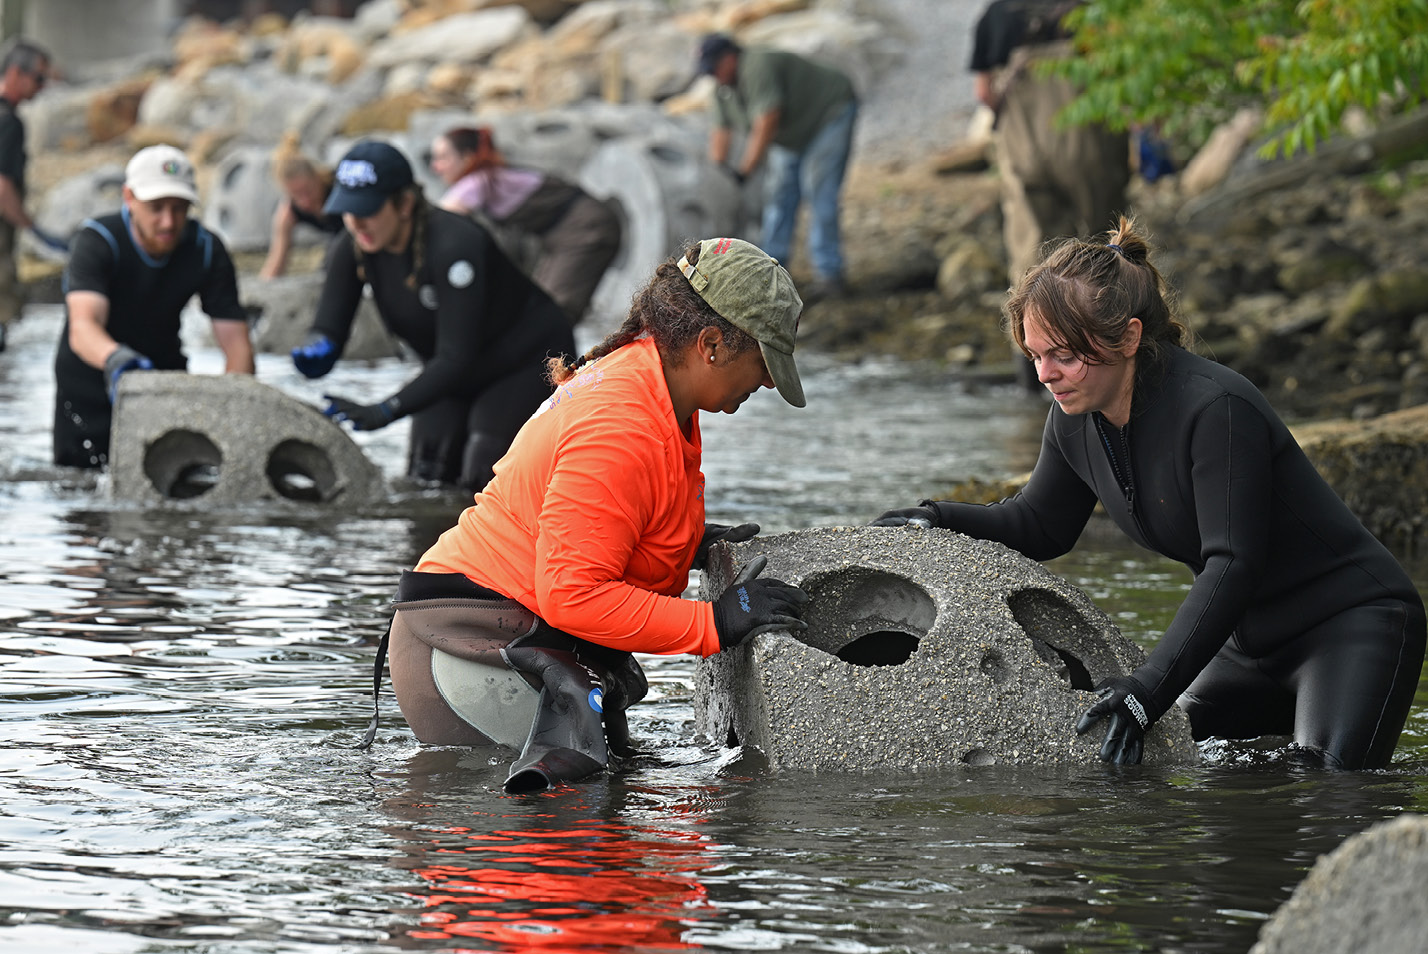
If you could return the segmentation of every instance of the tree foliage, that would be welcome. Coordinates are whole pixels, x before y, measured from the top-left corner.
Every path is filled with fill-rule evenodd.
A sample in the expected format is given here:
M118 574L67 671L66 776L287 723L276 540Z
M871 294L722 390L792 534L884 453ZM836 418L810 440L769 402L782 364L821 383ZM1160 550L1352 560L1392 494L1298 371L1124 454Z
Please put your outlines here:
M1428 0L1091 0L1068 15L1079 56L1057 62L1051 69L1076 83L1083 94L1068 107L1062 119L1072 123L1103 122L1117 129L1139 124L1160 125L1166 133L1198 144L1214 126L1245 105L1262 106L1271 138L1265 152L1309 150L1333 133L1348 108L1359 105L1374 115L1415 105L1423 98L1428 77Z

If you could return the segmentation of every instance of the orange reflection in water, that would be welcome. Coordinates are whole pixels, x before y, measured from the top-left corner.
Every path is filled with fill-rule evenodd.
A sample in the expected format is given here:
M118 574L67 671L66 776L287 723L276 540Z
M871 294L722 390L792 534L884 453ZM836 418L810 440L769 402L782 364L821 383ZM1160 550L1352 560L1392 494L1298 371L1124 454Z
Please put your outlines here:
M480 949L538 950L555 954L634 946L665 951L698 948L680 939L690 922L715 913L696 874L710 866L703 838L687 833L595 821L580 827L470 833L466 845L433 849L433 855L450 855L449 860L414 869L430 888L414 896L423 903L422 927L406 932L410 938L424 940L479 939L499 946Z

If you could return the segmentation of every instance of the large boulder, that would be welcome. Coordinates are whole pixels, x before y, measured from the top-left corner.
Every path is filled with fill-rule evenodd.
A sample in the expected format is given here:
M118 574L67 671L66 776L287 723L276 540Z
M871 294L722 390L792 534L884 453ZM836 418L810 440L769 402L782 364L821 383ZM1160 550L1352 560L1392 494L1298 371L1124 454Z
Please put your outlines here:
M868 527L805 530L752 540L734 547L716 545L701 586L701 597L712 600L726 588L739 566L760 553L769 559L764 576L800 585L812 598L805 608L806 631L765 633L698 663L695 692L697 730L719 743L757 748L775 769L914 771L964 764L1085 764L1097 761L1103 728L1078 737L1072 727L1096 698L1092 688L1106 678L1130 673L1145 657L1079 589L1036 563L1000 545L947 531ZM1198 757L1184 712L1172 707L1147 735L1145 762L1160 765L1195 761Z
M1428 521L1428 404L1386 414L1366 421L1327 421L1295 428L1295 436L1314 465L1370 532L1396 553L1409 556L1421 550Z
M1420 814L1406 814L1353 835L1331 853L1321 857L1290 897L1265 924L1250 954L1421 954L1428 936L1428 897L1422 888L1428 883L1428 818Z
M320 271L315 273L288 275L272 279L245 278L240 287L243 304L257 315L252 336L255 350L262 353L286 354L305 340L314 318L325 275ZM381 322L377 309L371 298L364 295L353 322L352 331L343 352L343 360L367 360L402 355L400 344ZM205 335L212 335L205 327Z

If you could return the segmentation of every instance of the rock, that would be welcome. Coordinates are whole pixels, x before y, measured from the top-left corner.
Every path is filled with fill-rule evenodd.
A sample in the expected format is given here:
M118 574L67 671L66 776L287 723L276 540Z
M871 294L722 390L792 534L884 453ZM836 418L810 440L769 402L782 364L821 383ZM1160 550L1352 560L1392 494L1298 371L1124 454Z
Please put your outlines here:
M1187 197L1197 196L1224 182L1234 164L1263 125L1263 115L1258 109L1241 109L1231 120L1217 128L1195 156L1187 162L1178 178L1181 191Z
M1325 329L1326 334L1337 340L1345 340L1376 326L1393 323L1406 326L1414 317L1428 310L1428 275L1419 268L1382 271L1356 282L1339 302Z
M156 371L126 374L120 382L111 435L109 483L111 497L149 505L210 508L217 505L256 501L351 508L380 501L385 495L384 477L341 428L315 408L245 375L202 375Z
M56 184L48 190L40 204L37 218L44 227L59 234L70 235L79 229L85 219L118 211L121 206L124 175L124 165L111 163L100 166Z
M1290 897L1263 926L1250 954L1420 954L1428 933L1428 905L1422 887L1428 880L1428 817L1418 814L1405 814L1350 837L1329 855L1321 856Z
M1416 406L1358 422L1341 420L1320 422L1295 428L1295 437L1317 469L1369 531L1398 555L1411 555L1421 551L1428 514L1428 406Z
M963 240L959 246L944 258L937 272L936 285L938 290L944 297L955 300L968 300L979 298L982 293L995 290L1006 290L1006 264L988 251L984 244L974 239Z
M412 31L389 36L373 44L367 59L372 66L387 68L412 61L466 63L481 63L502 48L531 33L535 28L530 15L519 6L508 6L476 12L452 15Z
M1278 268L1278 284L1289 294L1299 296L1326 285L1350 282L1363 277L1372 270L1370 262L1362 252L1339 242L1329 236L1313 234L1300 245L1280 251L1273 256Z
M679 93L689 85L697 50L697 39L675 24L659 23L622 27L612 32L601 44L601 63L603 67L603 99L610 102L644 102L659 101Z
M860 97L864 97L875 85L877 79L899 55L897 43L888 31L878 22L867 17L857 18L829 9L813 9L788 14L771 16L756 22L739 35L741 43L782 48L841 70L849 77Z
M254 348L257 352L286 355L305 340L313 320L325 275L318 273L282 276L272 279L245 278L239 289L245 306L260 313L252 332ZM343 351L343 360L367 360L402 355L395 338L382 325L375 306L369 297L364 295L353 324L352 333Z
M918 771L965 764L1095 764L1104 731L1077 736L1072 726L1096 698L1091 688L1107 677L1130 673L1145 657L1079 589L1030 560L1002 546L947 531L867 527L804 530L716 548L701 582L700 598L711 599L725 589L740 564L761 553L769 559L763 576L799 585L812 597L804 610L807 631L760 633L735 649L699 660L694 681L697 730L718 743L756 748L778 770ZM1199 757L1182 710L1172 707L1147 736L1145 762L1155 765L1195 762Z
M33 163L40 154L63 149L68 150L80 149L91 145L90 117L91 101L104 86L67 86L58 83L46 88L44 94L24 103L20 112L26 124L26 144Z
M139 106L152 81L146 77L140 77L122 83L100 89L91 95L86 112L86 121L89 143L103 143L114 139L125 133L137 122Z

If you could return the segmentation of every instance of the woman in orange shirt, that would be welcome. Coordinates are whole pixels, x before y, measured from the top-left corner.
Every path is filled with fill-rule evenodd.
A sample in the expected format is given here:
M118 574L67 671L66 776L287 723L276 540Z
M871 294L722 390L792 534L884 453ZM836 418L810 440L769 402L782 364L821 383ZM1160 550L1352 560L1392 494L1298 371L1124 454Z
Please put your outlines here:
M390 637L392 677L403 713L420 741L435 744L507 744L523 750L506 783L508 791L532 790L597 771L628 746L623 710L644 695L646 684L633 652L710 655L766 629L800 628L801 589L757 576L763 565L758 559L713 603L683 600L680 594L716 539L745 539L759 528L705 525L699 411L733 413L753 392L774 386L792 406L806 403L792 354L802 303L785 268L747 241L719 237L688 248L679 262L666 262L634 300L625 324L572 367L561 358L552 360L553 395L524 426L474 503L401 580Z

